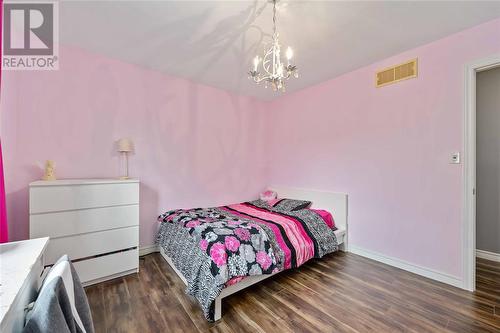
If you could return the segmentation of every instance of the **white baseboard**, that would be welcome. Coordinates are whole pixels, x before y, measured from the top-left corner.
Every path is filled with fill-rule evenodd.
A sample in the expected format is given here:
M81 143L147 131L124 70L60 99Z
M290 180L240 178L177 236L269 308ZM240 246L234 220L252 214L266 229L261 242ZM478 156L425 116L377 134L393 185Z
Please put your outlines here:
M464 289L463 279L444 273L410 263L403 260L391 257L358 247L350 245L349 248L349 252L398 268L441 282L460 288Z
M152 244L154 245L141 246L139 250L139 256L147 255L148 254L152 253L159 252L159 249L157 245L156 244Z
M500 262L500 253L496 253L477 249L476 251L476 255L479 259L480 258L497 262Z
M351 245L349 248L349 252L398 268L444 283L460 288L464 288L462 279L454 276L431 269L416 265L397 258L389 257L375 252ZM490 260L500 261L500 254L493 253L485 251L476 250L478 257ZM140 246L139 255L141 256L156 252L159 252L159 247L156 245Z

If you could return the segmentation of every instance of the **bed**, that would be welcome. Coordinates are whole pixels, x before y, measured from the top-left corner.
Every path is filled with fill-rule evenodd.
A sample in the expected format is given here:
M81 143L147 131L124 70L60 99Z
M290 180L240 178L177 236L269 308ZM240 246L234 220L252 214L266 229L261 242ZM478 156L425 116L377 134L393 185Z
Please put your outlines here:
M221 303L224 298L287 269L298 267L313 257L317 258L338 250L348 251L347 194L323 191L282 187L270 187L282 198L310 201L312 209L322 209L331 213L335 222L335 229L330 230L323 221L318 219L306 209L299 209L292 211L269 208L257 201L207 209L180 210L167 212L158 218L161 222L158 240L161 255L168 263L187 286L186 292L198 300L207 320L216 321L221 318ZM303 239L298 233L291 237L280 238L280 233L272 228L283 230L291 220L300 222ZM216 244L224 248L225 252L236 251L234 256L228 256L217 248ZM296 236L295 244L290 244L290 240ZM210 249L207 248L207 239L210 243ZM306 246L307 241L315 244ZM249 260L230 260L243 258ZM175 223L169 220L175 217ZM273 221L269 220L271 214ZM203 223L208 220L213 222Z

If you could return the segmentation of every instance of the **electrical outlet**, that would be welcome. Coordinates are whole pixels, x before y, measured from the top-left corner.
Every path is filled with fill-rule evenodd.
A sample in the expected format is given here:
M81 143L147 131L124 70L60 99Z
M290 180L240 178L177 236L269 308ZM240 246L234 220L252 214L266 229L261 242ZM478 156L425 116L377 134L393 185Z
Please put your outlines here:
M453 164L460 164L460 153L458 152L453 152L450 157L450 163Z

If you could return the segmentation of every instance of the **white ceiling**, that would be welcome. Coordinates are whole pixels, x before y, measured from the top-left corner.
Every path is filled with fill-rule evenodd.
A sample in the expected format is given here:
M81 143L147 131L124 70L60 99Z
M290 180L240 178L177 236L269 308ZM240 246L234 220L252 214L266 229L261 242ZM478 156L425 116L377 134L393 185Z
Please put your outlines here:
M72 45L176 76L188 78L198 82L246 95L254 96L268 100L276 96L274 92L261 86L257 86L247 78L247 72L252 59L257 51L262 52L263 42L268 40L271 29L272 6L264 0L254 1L65 1L60 3L60 39L62 44ZM396 1L304 1L282 0L278 14L278 30L284 45L291 45L294 50L296 63L300 71L300 78L288 81L287 92L294 91L324 81L387 57L429 42L478 24L500 17L500 1Z

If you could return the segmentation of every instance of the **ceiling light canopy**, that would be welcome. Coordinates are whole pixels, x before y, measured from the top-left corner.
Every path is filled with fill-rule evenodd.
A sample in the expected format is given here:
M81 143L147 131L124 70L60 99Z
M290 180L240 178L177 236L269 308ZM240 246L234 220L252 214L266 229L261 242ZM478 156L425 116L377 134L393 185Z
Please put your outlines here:
M258 84L264 80L266 89L270 83L274 91L285 91L285 80L289 79L291 76L298 77L298 71L296 66L292 64L293 50L289 46L285 52L286 60L286 66L281 57L281 47L279 43L279 34L277 33L276 22L276 4L278 0L270 0L273 4L273 30L272 43L265 53L263 57L256 56L253 60L253 69L249 71L249 78ZM259 72L259 64L261 68Z

